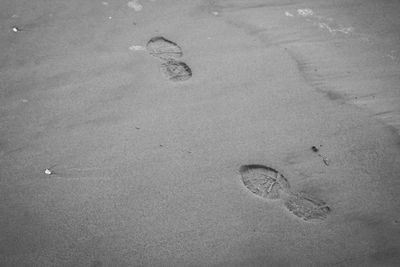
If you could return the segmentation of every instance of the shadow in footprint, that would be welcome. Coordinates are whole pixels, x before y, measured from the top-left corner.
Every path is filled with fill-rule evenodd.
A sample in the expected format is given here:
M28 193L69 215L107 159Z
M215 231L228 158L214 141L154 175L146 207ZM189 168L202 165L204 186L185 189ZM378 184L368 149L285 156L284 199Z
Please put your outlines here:
M180 81L184 81L190 79L192 76L192 72L190 68L186 63L179 61L174 60L170 60L161 64L160 69L161 73L168 79L175 82Z
M147 44L146 47L150 55L166 60L177 59L183 56L183 53L181 48L175 43L161 36L157 36L150 39Z
M253 193L261 197L268 199L279 199L282 192L288 192L290 187L288 182L284 176L274 169L263 165L244 165L240 167L239 171L241 175L243 184Z
M285 204L284 204L288 211L292 213L305 221L319 220L323 220L327 218L328 214L330 213L330 209L324 201L315 198L309 195L302 193L291 193L285 200Z

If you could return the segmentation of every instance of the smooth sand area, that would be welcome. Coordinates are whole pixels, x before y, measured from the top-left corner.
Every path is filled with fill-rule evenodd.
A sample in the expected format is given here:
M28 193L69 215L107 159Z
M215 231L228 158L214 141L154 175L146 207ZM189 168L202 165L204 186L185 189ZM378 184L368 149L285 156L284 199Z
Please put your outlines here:
M0 266L400 266L400 89L399 61L400 2L396 1L351 0L297 1L264 0L166 1L159 0L121 1L1 0L0 8ZM305 222L288 210L282 199L267 199L252 193L242 183L240 167L248 164L261 164L275 169L284 176L294 192L302 192L324 201L331 210L325 219ZM183 81L170 81L160 67L163 61L145 51L147 42L155 36L162 36L179 45L184 54L178 59L190 66L192 77Z

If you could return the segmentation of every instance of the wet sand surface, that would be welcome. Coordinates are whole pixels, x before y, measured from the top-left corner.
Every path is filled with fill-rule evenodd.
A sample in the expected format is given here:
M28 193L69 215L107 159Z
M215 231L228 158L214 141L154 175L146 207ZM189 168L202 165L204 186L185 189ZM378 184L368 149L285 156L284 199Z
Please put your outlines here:
M0 266L398 266L400 262L400 198L400 136L399 43L400 5L399 1L259 1L163 1L159 0L123 1L5 1L0 2ZM323 201L330 209L320 220L307 221L293 211L293 205L304 205L291 197L305 195ZM162 36L179 46L183 54L173 61L151 55L146 46L152 37ZM283 176L291 188L277 178L269 178L252 165ZM187 70L175 62L184 62L192 73L184 79L171 79ZM269 190L263 196L254 186Z

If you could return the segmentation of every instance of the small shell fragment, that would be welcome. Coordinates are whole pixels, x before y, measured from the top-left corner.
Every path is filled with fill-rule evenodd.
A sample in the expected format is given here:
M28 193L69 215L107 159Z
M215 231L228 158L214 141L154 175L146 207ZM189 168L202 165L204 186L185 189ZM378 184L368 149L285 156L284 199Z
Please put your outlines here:
M48 169L45 169L44 173L47 175L51 175L52 173L53 172Z
M144 8L143 7L139 1L140 0L132 0L134 1L129 1L127 5L129 6L127 7L134 9L136 11L140 11Z
M325 165L328 166L329 166L329 159L324 157L322 157L322 159Z
M305 17L314 15L314 14L313 10L309 9L310 8L307 8L303 9L298 9L297 11L298 15Z

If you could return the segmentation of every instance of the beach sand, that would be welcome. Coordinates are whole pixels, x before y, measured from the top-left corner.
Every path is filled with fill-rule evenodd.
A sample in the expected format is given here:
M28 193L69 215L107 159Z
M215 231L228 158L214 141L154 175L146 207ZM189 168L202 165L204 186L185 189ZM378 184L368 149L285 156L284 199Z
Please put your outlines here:
M366 0L312 1L245 0L185 1L85 1L3 0L0 4L0 197L0 266L400 266L400 149L399 2ZM267 199L252 193L243 183L240 167L256 163L275 169L287 179L291 192L307 194L325 202L330 209L326 219L306 221L287 210L284 199ZM160 67L163 61L146 50L147 41L159 35L179 45L184 54L178 59L191 68L192 76L183 81L170 81Z

